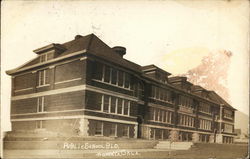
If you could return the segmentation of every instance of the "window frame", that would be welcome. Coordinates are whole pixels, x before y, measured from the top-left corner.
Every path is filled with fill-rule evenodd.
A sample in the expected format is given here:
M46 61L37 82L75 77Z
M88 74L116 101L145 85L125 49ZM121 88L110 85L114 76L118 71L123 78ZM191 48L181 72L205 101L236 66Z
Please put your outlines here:
M49 69L42 69L44 70L39 70L38 73L38 86L36 87L42 87L51 85L50 84L49 73Z
M45 104L44 105L45 101L45 97L43 95L42 97L38 97L37 100L37 113L41 113L44 112L44 108ZM41 110L41 111L40 112L40 110Z
M100 121L96 121L95 129L95 133L94 136L103 136L103 133L104 123ZM99 130L98 125L99 127L100 125L97 124L101 124L101 127L100 127L101 133L99 134L97 134L97 127Z

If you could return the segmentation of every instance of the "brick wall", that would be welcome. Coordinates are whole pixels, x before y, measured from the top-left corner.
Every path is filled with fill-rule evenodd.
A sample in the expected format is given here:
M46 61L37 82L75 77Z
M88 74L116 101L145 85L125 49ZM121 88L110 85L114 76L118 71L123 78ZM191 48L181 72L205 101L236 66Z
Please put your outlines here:
M84 107L84 91L75 91L77 92L72 92L59 94L47 96L44 97L44 111L59 111L66 110L79 109L83 109ZM29 113L33 113L37 112L37 107L38 101L37 103L38 98L27 98L29 99L25 99L12 101L11 106L11 114Z
M43 121L44 128L48 131L63 133L71 133L75 134L78 133L79 129L79 119L64 119L62 120L47 120Z
M34 86L36 83L36 75L35 73L31 73L31 72L26 74L20 75L15 77L13 81L14 82L13 86L13 90L16 91L23 89L25 89L29 88L34 87Z
M12 101L11 104L11 114L15 114L28 113L33 113L37 112L37 98L31 98L27 99Z
M58 94L49 96L45 96L45 111L58 111L65 110L78 109L82 109L84 104L84 91L75 91L77 92L73 92Z
M16 122L12 122L12 131L23 130L34 130L36 127L36 121L18 121Z
M79 60L78 60L68 63L56 66L55 69L55 82L59 82L63 81L70 80L77 78L81 78L82 77L83 67L83 62Z

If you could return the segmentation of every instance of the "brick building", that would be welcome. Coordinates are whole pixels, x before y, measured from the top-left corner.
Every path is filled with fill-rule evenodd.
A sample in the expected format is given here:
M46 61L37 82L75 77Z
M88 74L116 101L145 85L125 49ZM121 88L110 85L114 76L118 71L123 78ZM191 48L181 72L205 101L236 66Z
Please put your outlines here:
M67 134L73 134L83 136L97 136L131 138L137 138L163 140L205 142L232 143L234 135L234 115L235 109L213 91L209 91L201 87L188 82L186 77L169 77L171 74L153 65L141 66L123 58L126 53L126 49L122 47L115 47L111 48L93 34L85 36L77 35L74 40L61 44L51 44L35 50L37 57L15 69L6 71L12 78L11 112L12 132L45 132Z

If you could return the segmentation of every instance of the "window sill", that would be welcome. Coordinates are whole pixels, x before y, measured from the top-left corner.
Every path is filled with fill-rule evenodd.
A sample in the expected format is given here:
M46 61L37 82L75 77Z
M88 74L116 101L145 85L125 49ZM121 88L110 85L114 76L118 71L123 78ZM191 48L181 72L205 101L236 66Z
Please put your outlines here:
M153 97L148 97L151 99L162 102L170 104L173 104L174 102L167 101L158 99Z
M129 91L133 92L134 91L129 88L122 87L114 84L109 83L102 81L94 79L91 79L94 81L105 84L119 88Z
M149 121L158 123L167 124L173 125L173 123L163 122L153 120L149 120Z
M230 117L222 116L227 119L233 120L234 119Z
M193 126L181 125L179 123L178 126L187 127L192 128L196 128Z
M198 111L205 114L212 115L212 113L205 112L203 111Z
M55 84L61 84L75 81L81 80L83 78L74 78L76 79L72 79L63 81L55 82Z
M107 114L112 115L114 115L126 117L133 117L133 116L121 114L115 113L106 112L102 111L95 111L95 112ZM88 111L89 111L89 110L88 109ZM90 109L90 111L91 111L91 110ZM135 118L136 118L136 117L135 116Z
M183 105L177 105L180 107L191 110L194 110L194 108L185 106Z
M45 84L47 85L42 85L35 87L38 88L47 87L51 85L49 84Z
M211 131L211 129L207 129L197 128L200 130Z
M34 88L32 87L23 89L15 90L14 91L15 93L24 91L31 90Z

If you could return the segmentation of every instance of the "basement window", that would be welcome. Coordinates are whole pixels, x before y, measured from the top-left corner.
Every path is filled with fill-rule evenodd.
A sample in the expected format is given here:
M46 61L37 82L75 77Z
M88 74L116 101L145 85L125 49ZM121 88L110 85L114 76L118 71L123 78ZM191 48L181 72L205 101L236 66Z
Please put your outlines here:
M103 122L97 121L96 124L95 131L95 135L103 135Z

